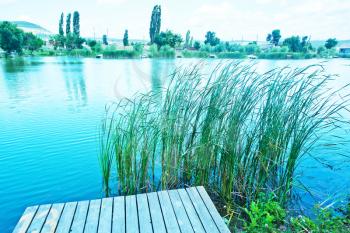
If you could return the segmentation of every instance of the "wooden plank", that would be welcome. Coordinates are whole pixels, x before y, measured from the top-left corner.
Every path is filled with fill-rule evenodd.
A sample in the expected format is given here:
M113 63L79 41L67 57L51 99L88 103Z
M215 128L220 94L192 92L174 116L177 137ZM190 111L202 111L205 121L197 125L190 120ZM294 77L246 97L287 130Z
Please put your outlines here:
M100 215L98 229L98 233L111 233L112 231L112 220L113 202L113 198L103 198L102 201Z
M58 224L59 219L61 215L62 211L64 207L64 203L60 203L58 204L53 204L50 210L44 225L41 231L41 233L54 233Z
M187 193L186 190L182 189L178 189L177 191L181 199L186 211L193 228L194 232L199 233L205 233L205 231L198 215L192 203L190 198Z
M13 233L26 233L26 232L30 225L35 215L36 211L37 211L39 206L30 206L32 207L27 207L24 212L19 221L15 227L13 231Z
M148 193L147 195L149 206L149 207L153 229L155 233L166 233L166 230L162 214L159 202L157 193L155 192L151 192L153 193Z
M145 233L151 233L153 232L152 227L151 217L150 216L148 203L147 196L146 194L138 194L137 197L138 214L139 218L139 222L140 232Z
M99 200L94 200L90 201L88 213L85 225L84 232L85 233L96 233L98 228L98 224L100 211L101 199L97 199Z
M212 201L203 186L200 186L196 188L206 206L220 232L225 233L230 233L230 232L222 217L220 215Z
M182 203L181 199L177 191L178 190L169 190L168 192L174 211L177 218L178 223L181 230L181 232L192 233L194 232L189 219L186 212L185 208Z
M167 230L167 232L172 233L180 233L180 229L178 224L177 219L175 214L167 191L159 191L158 194L159 199L162 210L163 215L165 223Z
M75 212L71 228L71 232L74 233L83 233L85 225L87 214L88 213L89 201L79 201L77 205L76 212Z
M126 232L129 233L137 233L139 232L138 225L138 216L137 209L136 196L134 195L130 196L126 196L125 199L126 220Z
M212 233L218 233L219 231L216 225L207 209L198 192L196 188L187 188L186 190L192 202L193 206L194 206L206 231Z
M56 230L56 233L68 233L70 230L71 225L74 215L77 204L77 202L69 202L65 204L65 205L62 213Z
M121 196L122 197L115 197L114 200L113 211L112 230L113 233L125 233L125 197Z
M40 232L46 219L48 214L51 207L51 204L47 204L47 205L40 205L32 221L28 230L26 231L29 233Z

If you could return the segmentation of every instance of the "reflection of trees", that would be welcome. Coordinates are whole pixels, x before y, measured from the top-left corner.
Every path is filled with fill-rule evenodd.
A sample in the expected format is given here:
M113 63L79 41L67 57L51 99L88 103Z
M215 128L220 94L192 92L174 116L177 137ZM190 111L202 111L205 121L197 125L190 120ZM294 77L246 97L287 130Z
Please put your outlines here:
M84 68L83 63L65 63L63 73L69 101L73 101L77 103L78 106L85 106L87 103L87 97L85 80L84 75Z
M19 57L12 59L3 59L1 67L2 72L2 77L6 86L7 91L11 99L22 99L27 93L22 90L27 90L30 83L30 75L27 71L33 67L38 66L45 64L39 59L35 59L35 60Z

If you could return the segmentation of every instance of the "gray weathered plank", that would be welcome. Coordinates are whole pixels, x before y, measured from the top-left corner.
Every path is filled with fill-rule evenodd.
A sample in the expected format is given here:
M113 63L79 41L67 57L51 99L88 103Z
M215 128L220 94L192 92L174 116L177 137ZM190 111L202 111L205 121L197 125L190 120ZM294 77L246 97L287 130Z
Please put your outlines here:
M216 225L207 209L198 192L196 188L187 188L186 190L197 212L206 231L212 233L218 233L219 231Z
M216 224L218 228L221 233L230 233L230 232L226 224L225 224L223 219L220 215L212 201L203 186L199 186L198 188L197 186L197 190L204 202L208 210Z
M87 215L89 206L89 201L81 201L79 202L78 202L76 210L74 216L71 228L71 232L74 233L83 233Z
M58 204L54 204L52 205L46 220L43 227L41 231L41 233L54 233L58 224L59 219L61 215L62 211L64 207L64 203L60 203Z
M15 227L13 231L13 233L26 233L27 229L28 229L32 221L39 206L30 206L32 207L27 207L24 212L19 221Z
M152 228L152 224L150 216L148 203L147 196L146 194L138 194L137 196L138 214L139 218L139 222L140 232L145 233L151 233L153 232Z
M147 194L150 212L153 229L155 233L166 233L166 230L162 214L159 202L158 197L156 192L152 192Z
M172 205L169 197L167 191L159 191L158 194L159 199L162 210L163 215L167 230L167 232L172 233L180 233L180 230L175 213L174 213Z
M66 203L63 209L63 211L59 220L59 222L57 226L56 233L68 233L70 230L70 228L74 215L77 204L77 202L70 202Z
M46 219L48 214L51 207L51 204L47 204L47 205L40 205L32 221L28 230L26 231L29 233L35 233L40 232Z
M194 232L192 228L191 224L186 212L185 208L182 203L181 199L177 191L178 190L169 190L168 192L171 202L173 206L174 211L178 221L179 226L181 230L181 232L192 233Z
M113 198L103 198L102 201L100 215L98 229L98 233L111 233L112 231L112 220L113 202Z
M95 233L97 232L99 217L101 201L101 199L97 199L99 200L91 200L90 203L87 217L85 225L84 233Z
M181 199L185 209L188 215L190 221L192 225L194 232L199 233L205 233L205 231L201 222L193 205L191 200L186 191L187 190L181 189L177 189L178 193Z
M126 196L125 198L126 222L126 232L129 233L137 233L139 232L138 225L138 218L137 209L136 196L132 195L134 196Z
M113 211L112 230L113 233L125 233L125 197L121 196L122 197L115 197L114 200Z

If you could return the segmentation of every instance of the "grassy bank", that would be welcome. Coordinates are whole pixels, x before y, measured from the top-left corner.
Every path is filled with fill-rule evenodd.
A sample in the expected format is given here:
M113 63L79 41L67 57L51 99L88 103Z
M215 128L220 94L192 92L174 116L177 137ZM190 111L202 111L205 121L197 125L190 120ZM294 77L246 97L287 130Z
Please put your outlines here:
M289 202L296 182L294 174L299 162L314 146L322 132L331 133L341 120L340 112L349 101L345 100L335 103L330 100L338 93L324 88L331 77L324 74L321 67L315 66L292 70L287 68L273 70L263 74L256 74L254 66L233 63L217 67L205 76L205 66L200 64L191 68L185 68L175 72L170 83L165 89L136 96L132 99L124 99L119 102L109 106L101 131L101 152L99 158L103 175L104 191L107 195L128 194L195 185L204 185L212 193L216 193L219 206L228 219L237 219L246 215L241 210L259 199L261 195L267 197L273 195L274 201L284 208Z

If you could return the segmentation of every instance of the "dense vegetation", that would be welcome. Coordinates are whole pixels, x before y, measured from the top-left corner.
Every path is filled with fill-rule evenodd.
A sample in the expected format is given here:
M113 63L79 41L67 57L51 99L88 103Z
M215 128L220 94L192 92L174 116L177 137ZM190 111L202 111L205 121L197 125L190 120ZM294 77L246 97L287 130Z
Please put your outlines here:
M44 43L43 40L42 40L31 33L25 33L22 29L18 29L16 25L6 21L1 23L0 24L0 48L4 50L7 56L14 52L21 54L23 53L23 50L29 51L30 53L41 48Z
M123 48L114 43L110 43L106 34L102 35L101 41L94 39L85 39L80 36L80 16L78 11L67 14L66 18L61 14L58 25L58 34L51 37L45 49L39 50L43 44L43 41L37 40L32 36L27 36L28 45L27 49L31 54L56 56L57 55L94 56L106 55L107 58L113 58L158 57L174 58L175 57L224 58L233 59L250 58L273 59L305 59L319 57L330 58L338 56L347 57L347 54L338 54L335 48L338 42L335 38L328 39L323 46L318 47L317 49L312 47L309 36L293 36L283 39L280 29L276 29L267 35L265 43L254 41L248 43L238 43L223 41L218 37L214 31L208 31L205 35L202 43L198 40L195 41L188 29L184 41L181 35L170 30L161 31L161 5L155 5L152 11L149 29L150 42L141 44L144 49L140 50L128 46L136 44L129 41L129 31L126 29L124 33L122 42ZM18 37L16 30L12 27L11 35L2 40L3 48L7 53L16 52L20 55L22 50L25 46L17 46L18 41L25 41Z
M241 218L247 221L245 229L261 227L261 223L254 223L258 217L270 222L269 213L265 216L254 216L255 205L261 198L273 196L272 211L286 208L290 202L296 181L295 172L301 159L308 154L324 131L331 134L341 120L341 112L349 102L346 98L337 103L330 100L339 92L326 89L327 82L333 77L325 75L320 66L313 66L292 70L287 68L272 70L263 74L256 73L251 65L242 65L237 62L228 65L215 67L210 75L205 75L204 66L199 65L179 70L173 74L169 85L164 89L136 96L132 99L123 99L109 107L101 130L101 152L99 158L102 170L105 195L122 194L131 194L156 190L195 185L203 185L214 193L218 194L218 206L234 226L240 226L237 222ZM285 219L287 214L281 214L278 218ZM270 224L282 224L278 221Z

